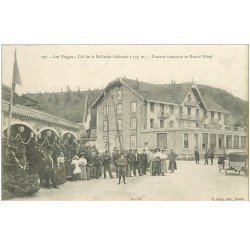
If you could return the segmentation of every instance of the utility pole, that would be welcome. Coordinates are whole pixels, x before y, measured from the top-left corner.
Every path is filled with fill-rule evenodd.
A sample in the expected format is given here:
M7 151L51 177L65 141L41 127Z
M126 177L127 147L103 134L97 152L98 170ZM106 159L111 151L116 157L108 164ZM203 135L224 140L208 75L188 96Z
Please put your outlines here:
M119 144L120 148L120 151L122 151L122 145L120 135L118 121L117 116L117 112L115 104L113 95L111 96L112 98L114 111L116 123L116 129L118 137Z
M104 96L105 108L107 120L107 146L108 154L110 154L110 150L109 137L109 119L108 115L109 117L109 112L107 104L106 92L104 88Z

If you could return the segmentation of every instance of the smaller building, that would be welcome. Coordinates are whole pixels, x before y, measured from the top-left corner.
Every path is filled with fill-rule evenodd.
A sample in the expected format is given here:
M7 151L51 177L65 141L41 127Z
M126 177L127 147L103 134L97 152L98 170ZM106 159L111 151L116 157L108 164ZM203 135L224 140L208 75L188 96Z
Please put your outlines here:
M32 132L37 136L39 136L45 131L50 130L55 136L59 137L63 137L67 134L71 134L74 138L79 139L80 134L81 130L81 125L77 124L73 122L50 114L39 109L39 102L25 95L19 96L14 91L14 103L11 122L12 127L16 127L22 125L29 134ZM4 138L7 132L8 124L10 97L11 88L5 85L2 85L2 134Z

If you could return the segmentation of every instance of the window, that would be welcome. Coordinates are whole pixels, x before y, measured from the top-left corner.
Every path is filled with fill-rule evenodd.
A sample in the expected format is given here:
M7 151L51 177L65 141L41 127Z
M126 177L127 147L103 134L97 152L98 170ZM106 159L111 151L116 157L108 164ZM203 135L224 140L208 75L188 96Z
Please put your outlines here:
M184 116L183 115L183 107L180 107L180 112L179 110L180 114L180 117Z
M130 122L130 126L131 130L133 130L137 129L137 122L136 118L131 118Z
M207 149L208 147L208 134L206 133L202 133L202 149Z
M117 120L118 124L118 130L121 131L122 129L122 120Z
M154 128L154 119L150 119L150 128Z
M241 148L246 148L246 136L241 136Z
M190 101L192 100L191 95L192 94L188 94L187 98L189 102Z
M164 120L162 118L160 121L160 128L164 128Z
M150 102L150 111L154 112L154 107L155 107L153 102Z
M188 144L189 146L188 139L188 134L186 133L184 133L184 148L188 149Z
M109 112L109 106L108 105L104 105L103 108L103 110L104 116L108 116Z
M130 138L130 147L133 151L134 150L137 148L137 143L136 145L137 140L136 135L131 135Z
M219 111L218 116L219 120L221 120L221 113Z
M122 90L117 90L117 100L122 100Z
M172 121L170 121L169 127L172 128L174 127L174 122Z
M122 114L122 104L117 104L117 114Z
M148 146L148 142L144 142L144 146L147 147Z
M199 120L199 109L196 109L196 120Z
M137 102L135 101L133 102L131 102L130 105L130 111L131 113L135 113L137 109Z
M211 111L211 120L213 123L214 119L214 111Z
M239 148L239 136L234 135L234 148Z
M188 107L188 116L190 119L191 115L191 109L192 108Z
M220 134L218 136L218 149L223 149L224 147L224 135Z
M198 134L194 134L194 146L197 147L198 147Z
M227 148L231 149L232 147L232 136L230 135L226 135L226 148Z
M173 115L174 111L174 107L175 106L171 105L169 106L171 115Z
M217 147L216 143L217 145L216 140L216 134L210 134L210 147L216 148Z
M160 112L163 113L164 113L164 104L161 103L160 106Z
M206 117L208 116L207 111L204 111L204 118L208 118Z
M107 130L108 125L107 127L107 121L105 119L103 122L103 131L106 132Z

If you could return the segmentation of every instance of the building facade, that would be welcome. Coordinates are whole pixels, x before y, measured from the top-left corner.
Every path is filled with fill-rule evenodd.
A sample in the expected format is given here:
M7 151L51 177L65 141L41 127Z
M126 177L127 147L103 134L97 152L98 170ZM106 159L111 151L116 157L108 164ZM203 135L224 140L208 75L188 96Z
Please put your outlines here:
M11 127L23 126L26 132L30 134L31 133L38 137L42 135L45 131L50 131L59 138L62 138L69 134L76 139L80 139L81 129L81 125L65 119L50 114L42 111L39 108L39 103L26 95L19 96L14 92L14 104L12 112ZM10 103L9 99L11 90L8 86L2 85L2 133L3 139L6 138L8 125L9 113L9 107Z
M120 78L108 84L101 94L91 106L97 109L97 140L96 142L97 148L101 151L107 150L108 144L111 151L114 147L119 148L121 143L122 149L128 150L133 149L153 148L157 147L170 149L172 148L184 158L193 157L194 147L198 147L201 153L212 146L218 154L223 152L224 148L245 148L247 145L247 138L245 129L228 126L228 120L230 115L229 111L225 109L212 100L204 99L199 92L198 86L194 83L159 85L141 82L124 78Z

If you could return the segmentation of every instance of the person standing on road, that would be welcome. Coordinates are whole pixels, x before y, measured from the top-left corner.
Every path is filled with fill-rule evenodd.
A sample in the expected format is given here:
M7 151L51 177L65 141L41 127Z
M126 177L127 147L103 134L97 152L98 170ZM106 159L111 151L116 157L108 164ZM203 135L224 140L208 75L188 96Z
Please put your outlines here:
M118 165L119 180L118 184L120 184L121 178L122 176L123 180L123 183L126 184L125 179L126 175L127 165L128 163L124 153L121 153L120 158L119 158L117 163Z
M170 150L169 161L169 167L170 173L174 173L174 170L177 170L176 158L179 156L173 151L173 149Z
M80 179L82 180L86 180L87 178L87 168L86 170L87 166L87 161L84 156L84 155L83 151L81 154L80 152L79 165L80 169L81 167Z
M199 164L199 152L197 147L195 147L195 151L194 152L196 164Z
M210 146L209 153L211 161L211 165L213 165L214 154L214 150L213 145L211 148Z
M72 181L78 181L80 178L81 168L79 166L79 158L76 154L76 156L74 156L72 160L73 172Z
M65 163L65 159L63 151L61 151L59 157L57 157L57 163L58 171L58 175L59 183L62 184L66 182L66 174Z
M165 176L165 174L167 171L167 159L168 157L166 149L163 149L162 152L162 156L161 160L162 158L161 167L161 175L164 176Z
M142 174L141 173L140 162L141 164L140 154L138 154L137 150L134 150L133 165L133 175L136 176L136 170L138 170L138 174L141 176Z
M106 179L106 172L108 171L110 179L112 179L113 178L110 166L111 157L109 155L107 150L106 149L104 156L103 154L103 158L104 174L104 179Z
M56 171L52 157L53 152L51 151L49 151L45 159L45 172L46 186L49 190L50 188L50 181L51 181L54 188L59 189L59 187L57 187L56 178L55 174Z
M153 160L152 175L153 176L160 175L161 173L162 156L162 153L160 149L161 148L157 148L156 147L154 156Z
M98 153L97 151L96 156L94 160L94 167L93 174L94 172L93 177L93 178L98 179L99 179L101 168L102 164L102 160L99 154L99 151Z
M142 173L144 175L146 175L147 168L148 162L148 156L146 152L146 149L143 149L143 152L140 157L141 159Z
M133 160L134 156L132 150L133 149L130 149L128 155L127 153L127 158L126 156L128 163L127 172L126 176L128 177L132 177L131 172L132 174L133 166Z
M113 161L115 166L116 174L116 178L118 178L118 160L120 156L119 155L119 150L115 148L114 147L113 156Z
M205 161L205 165L208 165L208 150L205 150L204 157Z
M87 180L91 180L92 177L93 179L92 172L93 174L94 160L94 153L89 153L87 163Z

